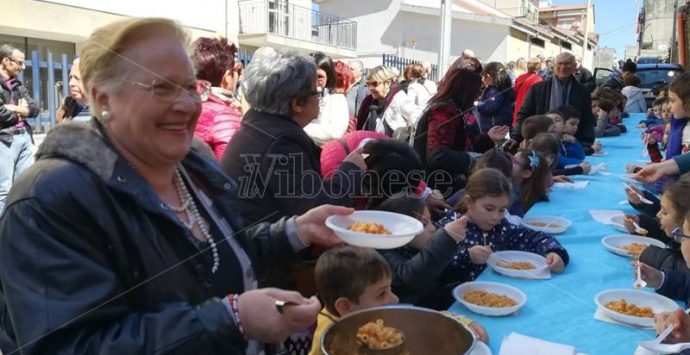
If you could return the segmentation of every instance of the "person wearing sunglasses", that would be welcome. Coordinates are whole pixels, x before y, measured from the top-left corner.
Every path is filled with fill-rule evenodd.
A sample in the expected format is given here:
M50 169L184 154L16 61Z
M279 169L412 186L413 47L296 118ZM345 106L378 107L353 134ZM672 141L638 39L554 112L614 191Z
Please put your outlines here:
M16 78L25 68L25 54L11 45L5 44L0 47L0 215L4 208L6 199L15 178L30 166L33 162L33 142L31 134L31 128L25 120L32 117L36 117L39 111L37 106L22 83Z
M362 130L367 130L385 134L390 137L397 136L404 131L410 131L416 124L422 112L423 108L414 104L407 95L396 83L396 75L391 69L384 66L379 66L372 69L369 73L366 82L370 94L366 97L361 106L357 116L358 120L357 129ZM399 133L395 133L397 129Z

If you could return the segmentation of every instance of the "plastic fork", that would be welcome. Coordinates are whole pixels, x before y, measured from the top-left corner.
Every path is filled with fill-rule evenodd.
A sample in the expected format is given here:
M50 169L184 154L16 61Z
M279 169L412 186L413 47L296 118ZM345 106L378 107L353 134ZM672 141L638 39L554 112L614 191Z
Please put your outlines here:
M664 344L660 343L674 330L674 324L666 328L656 339L642 342L639 345L644 348L655 353L660 354L674 354L690 348L690 343ZM685 310L686 313L690 313L690 308Z
M641 262L637 261L636 268L636 279L633 283L633 287L636 288L643 288L647 286L647 282L644 281L641 276L641 270L640 263Z

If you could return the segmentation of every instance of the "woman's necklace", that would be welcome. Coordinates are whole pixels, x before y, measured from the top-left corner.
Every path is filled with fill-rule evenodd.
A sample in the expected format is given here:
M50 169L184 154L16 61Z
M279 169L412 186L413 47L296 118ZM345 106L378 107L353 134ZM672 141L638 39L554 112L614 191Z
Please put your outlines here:
M187 222L180 218L179 219L183 224L187 228L191 231L195 225L197 226L210 245L213 259L213 264L210 273L215 274L219 267L219 256L217 246L206 225L201 217L194 201L181 176L179 169L176 169L174 183L176 190L181 202L179 207L169 205L170 209L178 213L185 213L189 221Z

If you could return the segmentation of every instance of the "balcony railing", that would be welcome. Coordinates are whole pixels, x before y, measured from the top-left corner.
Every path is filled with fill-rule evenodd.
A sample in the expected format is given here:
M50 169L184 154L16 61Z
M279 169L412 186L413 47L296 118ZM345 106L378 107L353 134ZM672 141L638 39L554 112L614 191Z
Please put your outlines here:
M265 0L239 0L239 9L240 34L256 34L267 33L337 47L355 50L357 43L357 22L294 5L283 1Z

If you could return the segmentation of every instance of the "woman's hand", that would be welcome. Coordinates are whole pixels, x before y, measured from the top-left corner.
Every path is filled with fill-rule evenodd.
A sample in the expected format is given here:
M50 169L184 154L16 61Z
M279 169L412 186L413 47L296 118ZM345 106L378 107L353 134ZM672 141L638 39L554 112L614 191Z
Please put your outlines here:
M493 252L489 246L482 246L478 245L470 248L469 252L471 260L474 264L481 265L485 265L489 257Z
M366 163L362 154L362 148L359 148L349 153L343 162L349 162L354 164L358 166L362 171L366 171L367 167Z
M462 217L445 225L444 228L447 234L457 243L458 243L464 240L466 236L466 226L470 219L466 216L462 216Z
M503 140L504 140L510 129L510 127L506 126L493 126L487 133L493 142L499 142Z
M659 288L662 284L663 278L663 274L661 271L646 264L638 261L631 261L631 266L636 267L638 262L639 262L640 268L641 278L647 282L647 287L654 288ZM637 277L635 273L635 278Z
M322 306L315 296L307 299L301 296L298 292L281 290L276 288L265 288L245 292L239 295L238 304L240 321L244 330L245 336L249 339L270 343L278 343L284 341L290 334L307 329L314 323ZM297 304L284 308L282 314L277 311L275 300L289 301Z
M679 168L677 164L674 159L670 159L663 162L650 164L646 166L636 174L635 178L639 181L646 183L652 183L665 176L679 173Z
M346 215L354 213L354 209L346 207L331 205L322 205L308 211L295 219L295 223L299 237L303 244L308 245L315 243L328 247L342 244L342 242L331 229L325 225L325 220L330 216L335 214L340 215Z
M655 319L656 330L658 334L662 332L668 327L673 325L674 329L665 340L665 342L669 343L690 342L690 316L681 309L678 309L672 312L664 312L656 314Z
M443 196L439 190L432 190L432 191L427 200L427 206L432 215L437 216L441 215L445 209L451 209L452 207L448 204L446 202Z
M564 270L565 265L563 260L562 259L557 253L552 252L547 254L546 259L547 264L552 272L557 273L562 273Z

